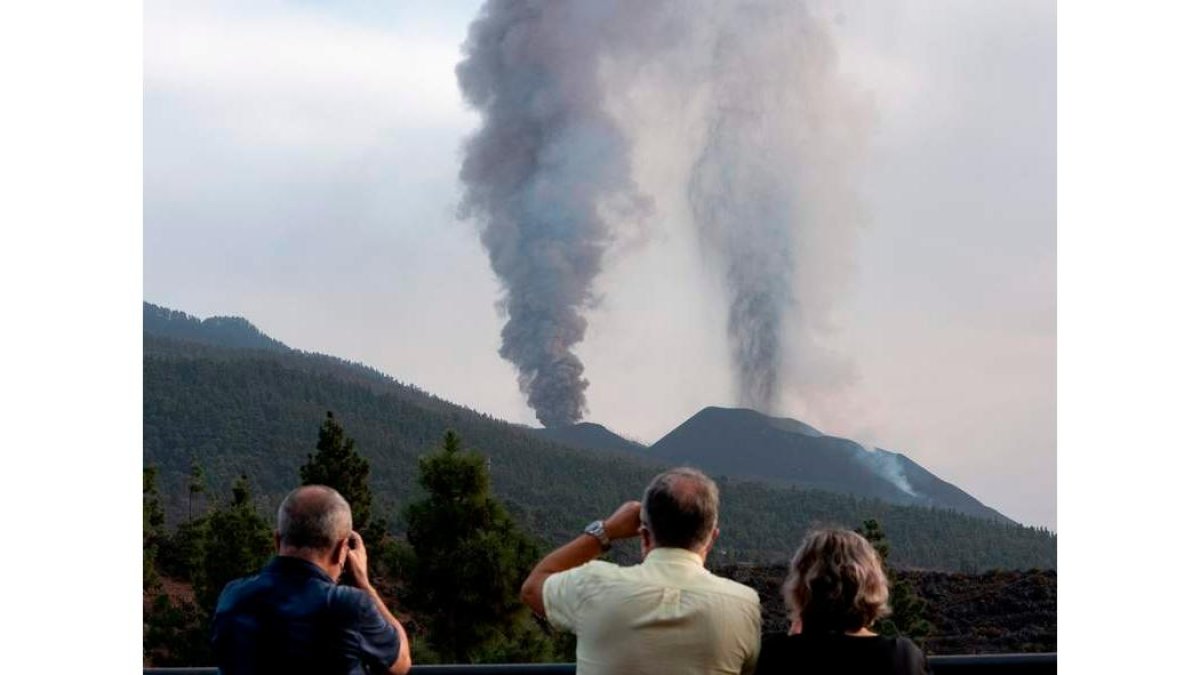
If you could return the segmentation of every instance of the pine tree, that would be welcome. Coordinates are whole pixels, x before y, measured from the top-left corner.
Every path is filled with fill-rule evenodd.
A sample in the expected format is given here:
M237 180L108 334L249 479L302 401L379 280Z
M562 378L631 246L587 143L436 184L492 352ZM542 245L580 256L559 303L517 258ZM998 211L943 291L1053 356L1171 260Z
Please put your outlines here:
M209 525L208 502L206 498L204 511L193 509L194 498L198 495L207 495L206 473L198 461L193 459L189 470L188 489L188 519L179 525L173 534L164 537L163 543L158 552L159 566L166 575L173 578L194 580L200 576Z
M536 632L519 599L519 585L539 556L533 541L519 529L504 508L490 496L490 486L484 458L476 452L464 452L458 435L447 431L440 450L419 460L419 482L429 496L407 508L408 537L415 554L409 576L409 603L430 618L429 646L445 661L459 663L513 659L536 660L548 653L549 641Z
M257 571L272 554L273 543L269 524L254 509L248 482L244 474L233 486L230 504L182 524L169 540L162 566L173 576L190 579L195 591L196 602L171 598L161 592L154 598L144 616L143 654L146 660L159 666L183 666L211 662L212 656L209 642L211 619L219 594L228 582Z
M197 577L203 564L205 542L208 536L209 519L207 514L180 524L174 533L165 539L157 555L160 569L169 577L180 579L193 579Z
M346 435L341 425L337 423L332 412L328 411L319 432L315 454L309 453L307 462L299 468L302 485L320 484L335 489L345 498L350 505L355 528L363 538L368 551L376 550L383 539L386 529L382 520L372 518L373 495L368 481L370 470L368 461L357 453L354 439Z
M204 542L203 561L195 586L198 604L209 616L213 612L220 593L228 582L256 571L266 563L274 550L272 532L267 521L254 510L248 480L243 474L233 486L231 503L226 507L213 511L208 517L207 535Z
M205 472L199 462L193 459L190 467L188 487L188 521L193 520L193 506L194 498L198 495L205 495L207 491Z
M869 518L855 531L868 540L879 554L888 578L890 593L888 598L893 612L889 617L878 622L876 628L882 635L893 636L903 635L922 645L925 638L932 634L933 626L924 617L928 606L908 581L899 579L895 571L888 566L887 559L891 550L880 522Z
M160 584L156 568L158 550L164 538L164 526L165 518L157 487L157 469L151 466L143 468L143 590L157 590Z
M158 593L143 614L143 659L146 664L158 667L181 667L213 662L213 656L210 644L210 620L195 603L173 599L164 593Z

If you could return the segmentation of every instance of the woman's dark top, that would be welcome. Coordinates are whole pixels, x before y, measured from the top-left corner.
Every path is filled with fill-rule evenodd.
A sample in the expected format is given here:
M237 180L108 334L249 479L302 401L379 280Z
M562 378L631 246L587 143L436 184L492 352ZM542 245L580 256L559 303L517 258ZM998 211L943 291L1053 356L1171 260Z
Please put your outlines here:
M764 636L756 673L760 675L833 675L844 674L867 675L923 675L930 672L923 652L909 639L878 636L852 636L841 634L814 634L803 633L795 635L775 634Z

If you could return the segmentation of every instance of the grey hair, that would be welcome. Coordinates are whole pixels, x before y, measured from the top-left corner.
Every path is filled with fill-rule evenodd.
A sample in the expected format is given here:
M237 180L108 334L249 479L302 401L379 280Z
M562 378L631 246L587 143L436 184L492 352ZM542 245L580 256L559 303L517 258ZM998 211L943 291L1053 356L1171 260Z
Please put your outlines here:
M309 485L295 489L285 497L278 510L277 527L281 544L285 546L322 551L331 549L342 539L349 536L353 526L351 509L347 501L334 489L320 485Z
M646 489L643 497L641 519L657 546L696 550L706 544L716 525L719 506L719 492L715 483L703 473L693 468L673 468L654 477Z
M888 581L879 554L864 537L852 531L840 529L820 529L809 533L790 564L789 574L783 586L782 594L794 618L799 618L804 632L829 633L855 632L890 614Z

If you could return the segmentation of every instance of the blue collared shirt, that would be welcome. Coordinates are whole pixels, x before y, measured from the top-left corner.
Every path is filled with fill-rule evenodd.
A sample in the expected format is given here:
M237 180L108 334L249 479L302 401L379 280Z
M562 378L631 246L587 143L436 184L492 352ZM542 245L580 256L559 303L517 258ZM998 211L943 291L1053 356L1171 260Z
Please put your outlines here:
M401 647L400 637L395 627L381 615L370 596L360 589L338 585L316 565L300 558L277 556L258 574L230 582L220 596L214 617L212 642L221 672L225 675L262 675L266 673L282 673L336 675L363 675L385 671L395 662Z

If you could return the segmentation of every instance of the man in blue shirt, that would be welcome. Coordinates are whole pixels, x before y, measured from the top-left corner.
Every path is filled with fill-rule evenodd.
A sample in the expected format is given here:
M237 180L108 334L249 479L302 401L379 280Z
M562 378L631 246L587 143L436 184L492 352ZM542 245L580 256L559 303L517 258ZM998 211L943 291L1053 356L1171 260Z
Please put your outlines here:
M213 646L223 675L262 675L268 673L339 675L367 675L379 673L403 675L412 667L407 637L401 623L393 616L367 578L367 552L360 536L354 532L350 508L344 498L330 487L312 485L296 489L285 498L279 509L276 542L278 554L260 573L228 583L219 598L213 625ZM344 570L349 572L350 585L336 584Z

